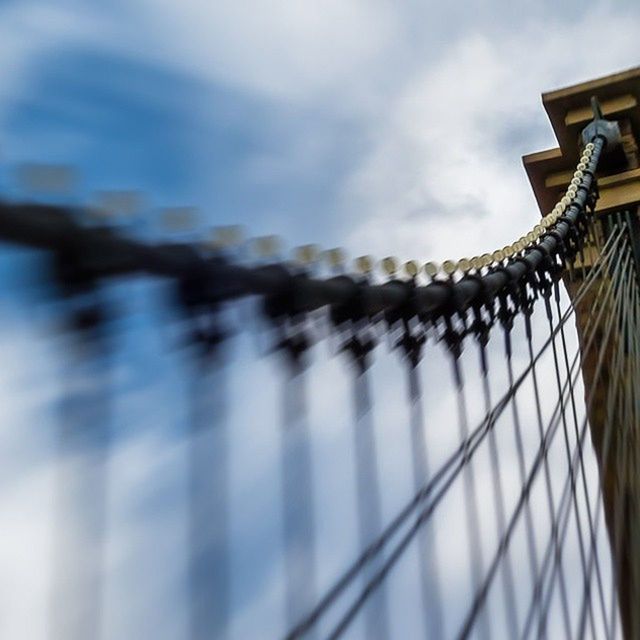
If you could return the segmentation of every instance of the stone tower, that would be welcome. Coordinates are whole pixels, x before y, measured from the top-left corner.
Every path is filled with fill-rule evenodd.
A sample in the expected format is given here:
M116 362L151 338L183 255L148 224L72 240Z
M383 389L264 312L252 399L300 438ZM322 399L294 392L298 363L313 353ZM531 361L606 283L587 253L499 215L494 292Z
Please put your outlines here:
M592 119L591 97L596 98L606 119L616 121L620 129L620 144L607 150L599 164L597 178L600 196L596 208L595 236L585 249L581 262L571 275L563 279L573 301L581 282L598 256L603 240L616 224L627 224L636 267L640 267L639 216L640 194L640 161L637 141L640 135L640 67L543 94L542 101L559 144L558 147L524 156L523 161L542 214L548 213L570 182L576 160L580 155L580 132ZM638 412L629 410L629 402L637 402L640 392L630 388L632 368L640 364L629 360L612 362L614 348L606 350L597 376L598 343L605 330L607 312L595 330L596 347L585 353L585 342L597 287L590 287L591 292L576 305L576 324L582 352L581 366L586 396L593 394L588 413L592 439L600 467L600 482L618 592L618 601L625 638L640 640L640 470L638 466L640 442L636 434L640 426L633 423ZM620 323L616 323L609 344L625 339L620 333ZM607 270L598 277L609 278ZM610 398L613 385L616 397ZM617 378L610 384L615 370Z

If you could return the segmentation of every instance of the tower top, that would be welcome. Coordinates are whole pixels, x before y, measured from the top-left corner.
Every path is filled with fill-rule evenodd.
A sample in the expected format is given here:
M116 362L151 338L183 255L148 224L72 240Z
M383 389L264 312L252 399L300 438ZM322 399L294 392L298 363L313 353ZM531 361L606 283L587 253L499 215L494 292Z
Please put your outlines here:
M579 155L579 139L581 130L590 122L593 116L590 104L591 97L595 96L599 101L605 118L618 121L622 136L622 148L603 160L599 169L600 199L596 210L601 211L640 204L640 159L637 141L640 137L640 66L628 70L542 94L542 100L560 147L525 155L523 162L542 214L547 214L570 181L575 160Z

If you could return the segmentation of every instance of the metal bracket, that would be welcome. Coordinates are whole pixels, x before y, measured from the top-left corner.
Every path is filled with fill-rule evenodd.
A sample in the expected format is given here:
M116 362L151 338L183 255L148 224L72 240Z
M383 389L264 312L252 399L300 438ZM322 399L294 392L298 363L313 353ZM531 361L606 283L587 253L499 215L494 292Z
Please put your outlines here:
M596 96L592 96L591 101L591 106L594 117L593 121L582 130L581 137L583 147L598 137L602 138L605 142L605 146L603 151L603 155L609 154L621 145L621 134L618 122L605 120L602 111L600 104Z

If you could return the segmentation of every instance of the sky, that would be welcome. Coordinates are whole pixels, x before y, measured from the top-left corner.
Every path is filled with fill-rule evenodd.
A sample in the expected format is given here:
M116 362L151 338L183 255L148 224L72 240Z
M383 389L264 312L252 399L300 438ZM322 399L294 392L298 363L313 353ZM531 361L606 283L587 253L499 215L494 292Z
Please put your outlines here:
M77 171L77 187L61 199L77 204L95 202L98 191L138 190L144 203L136 218L121 223L136 235L171 235L159 222L164 207L193 206L198 211L197 227L186 235L199 236L215 225L241 224L250 238L273 233L283 238L283 254L304 243L344 247L350 257L367 254L423 261L474 255L508 244L532 226L538 213L520 156L556 145L539 97L542 92L639 65L640 9L635 2L506 2L483 0L465 2L325 0L319 2L155 0L95 2L4 0L0 8L0 184L7 198L27 196L15 173L23 163L65 164ZM167 293L163 284L137 282L113 286L108 295L124 310L117 320L118 343L111 364L116 399L109 510L114 533L109 542L104 638L185 638L184 554L185 441L186 407L180 325L161 304ZM0 257L2 384L0 518L4 538L0 558L8 569L0 580L0 637L46 638L53 476L56 472L55 415L62 388L59 368L65 340L53 330L55 313L25 284L37 258L27 252L6 249ZM235 425L230 463L236 585L233 595L233 638L277 637L282 631L282 570L278 556L277 484L279 364L255 354L269 351L251 306L236 310L245 328L234 344L228 368L229 425ZM323 585L339 572L356 548L355 525L339 525L353 516L350 501L348 372L323 346L313 384L318 391L310 411L319 461L336 458L335 468L318 495L319 509L328 514L319 539ZM396 398L403 390L395 354L380 355L375 382L383 399L378 438L389 454L381 463L388 483L384 512L389 518L411 494L411 479L405 469L408 442L398 440L384 427L407 418ZM393 616L409 638L419 634L401 604L411 600L417 576L409 565L394 592ZM446 417L454 398L440 398L432 397L435 415ZM151 566L157 568L158 580L141 579Z

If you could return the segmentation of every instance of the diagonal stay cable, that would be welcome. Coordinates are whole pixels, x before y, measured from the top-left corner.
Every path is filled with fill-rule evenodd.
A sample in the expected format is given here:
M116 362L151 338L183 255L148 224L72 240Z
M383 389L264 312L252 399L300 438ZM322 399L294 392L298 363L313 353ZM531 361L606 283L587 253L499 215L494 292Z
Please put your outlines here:
M617 361L614 370L616 376L611 376L607 396L609 403L611 397L615 397L615 393L620 385L624 390L619 397L626 399L625 410L627 417L623 424L628 428L633 425L628 416L633 393L629 388L631 381L630 377L624 375L623 366L636 363L637 353L625 363L624 356L628 345L635 345L637 340L630 340L631 337L637 335L637 325L635 321L637 313L637 286L633 284L634 276L633 261L630 265L630 273L626 273L626 281L627 297L618 314L622 318L619 341L623 344L618 346ZM595 539L592 539L592 545L584 588L580 619L582 626L590 590L589 585L594 563L596 568L596 579L600 580L598 557L596 552ZM614 426L614 418L608 410L603 430L605 439L603 450L603 461L608 458ZM603 601L602 606L602 612L605 629L605 633L609 633L606 617L606 608ZM624 447L625 463L632 447ZM623 464L623 478L626 470L626 465Z
M632 377L624 375L622 359L625 349L619 348L615 370L616 376L611 378L610 384L607 396L609 405L618 393L627 399L625 409L628 413L632 408L629 403L633 400L634 389L636 385L632 384ZM637 335L638 293L637 286L630 285L631 290L631 299L629 304L624 305L625 312L622 319L621 335L623 342ZM608 458L615 421L612 412L608 410L603 429L605 439L602 458L604 461ZM587 586L592 574L594 561L598 558L595 539L591 550L582 604L580 620L583 621L588 590ZM633 367L633 375L637 375L637 340L632 338L629 342L633 349L630 360L627 365ZM624 457L622 468L622 476L624 477L628 455L632 452L632 447L622 447ZM606 611L602 611L605 628L606 637L614 637L612 628L607 621ZM626 426L635 424L632 418L627 415ZM598 500L600 505L602 495L602 491L598 491ZM613 609L610 614L615 617Z
M524 458L524 448L520 431L520 422L516 398L514 397L512 404L520 477L520 483L524 484L526 477ZM532 518L528 502L525 506L525 516L530 565L533 581L538 573ZM545 459L545 477L547 492L547 500L550 516L552 520L552 534L554 541L556 537L555 524L553 516L555 510L550 481L550 475L548 464ZM561 574L562 600L562 608L566 634L570 637L572 636L570 618L568 610L568 600L564 583L564 576ZM542 440L543 432L542 417L540 413L540 404L537 377L532 366L532 373L534 385L534 393L536 401L536 412L539 436ZM513 374L509 333L505 331L505 342L507 354L507 368L509 375L509 381L512 385ZM531 344L531 322L529 317L525 315L525 323L530 363L534 356ZM539 591L540 585L536 584L534 591L534 602L538 602L540 595ZM602 282L595 298L600 299L604 286ZM613 250L616 247L621 235L620 233L613 243ZM593 269L592 273L600 273ZM612 250L610 257L614 255ZM556 553L560 551L556 547Z
M585 501L591 546L594 547L596 543L593 521L593 517L587 482L587 477L584 460L583 450L581 446L578 451L579 455L579 472L582 482L583 491L585 495ZM597 581L599 601L606 627L606 609L602 576L599 559L596 556L596 565ZM571 411L573 419L573 431L577 442L580 434L579 433L577 409L575 399L573 386L570 382L571 387L569 396L571 405ZM566 337L563 327L560 332L564 366L568 376L569 360ZM557 314L559 318L561 314L559 287L555 286L555 300Z
M588 608L591 607L589 595L590 591L589 585L590 579L590 569L588 568L583 577L583 603L581 610L579 621L578 637L583 637ZM617 382L619 378L619 364L617 370L618 375L610 379L608 398L608 408L607 413L611 416L611 409L618 394L619 388ZM555 572L554 566L549 586L549 590L546 596L543 608L545 613L545 620L551 602L551 598L553 591ZM583 430L588 423L588 412L583 421ZM600 358L600 368L604 359ZM618 349L618 362L621 351ZM616 318L617 314L612 314L612 318ZM605 633L608 638L609 636L605 627ZM611 418L608 416L607 424ZM605 350L601 350L602 355Z
M433 499L432 503L419 514L411 527L400 540L379 571L369 582L355 601L343 616L330 634L329 638L337 638L344 632L357 613L369 596L379 585L406 548L423 523L433 512L455 479L458 473L481 443L481 439L477 439L468 455L464 457L462 461L456 469L456 473L450 475ZM534 468L524 490L528 495L528 488L532 482L540 464L544 448L546 448L557 431L559 418L555 423L550 439L549 433L545 434L545 440L534 463ZM559 402L554 410L554 415L558 413ZM543 347L549 346L549 338ZM495 572L495 567L493 567L492 576ZM522 506L522 500L518 505ZM491 423L487 429L493 425Z
M631 387L623 393L627 401L625 410L629 408L629 403L634 400L630 397L636 395L636 385L632 384L632 377L620 374L620 361L623 349L619 349L618 363L615 369L617 376L611 379L610 386L607 396L608 402L604 430L604 442L600 459L601 468L609 457L612 435L615 430L619 431L618 418L614 417L612 401L618 391L617 378L622 378L623 387ZM631 374L637 378L638 372L637 332L638 300L637 286L632 286L629 281L627 285L632 288L632 302L624 307L625 312L622 316L621 334L624 340L628 339L634 350L631 355L630 362L633 368ZM616 571L615 566L611 576L612 584L611 595L610 618L608 628L606 629L607 637L615 637L617 617L616 613L616 596L617 590ZM619 535L615 535L611 545L615 551L614 556L615 563L620 556L620 544ZM623 468L622 474L624 478L627 457L632 447L622 446L624 458L622 464L618 461L617 468ZM616 523L614 527L616 532L620 532L619 508L620 501L616 499L614 519ZM632 315L630 328L628 319L630 314ZM635 280L634 276L627 280ZM609 426L615 423L616 427ZM630 423L635 425L635 420Z
M606 295L601 304L597 304L600 301L606 280L603 280L597 293L595 302L596 306L599 310L596 315L590 315L585 330L585 345L583 349L578 351L573 359L570 369L570 378L576 366L591 349L594 340L596 336L595 332L597 328L603 313L607 307L609 298L613 291L612 287L606 288ZM547 563L549 560L554 540L550 540L546 553L542 571L535 589L533 598L526 619L523 637L526 637L530 625L532 621L532 616L536 605L539 601L541 583L546 572ZM618 269L622 258L622 254L619 254L618 261ZM579 369L573 376L576 380L579 374ZM557 553L556 560L558 560Z
M544 435L544 438L534 460L526 482L521 491L520 496L511 517L508 528L501 541L482 588L476 595L470 611L460 631L459 638L466 638L470 633L474 622L485 599L501 558L508 545L519 516L528 498L531 487L545 457L545 453L557 431L560 423L562 400L561 396L557 403L548 428ZM569 387L566 380L565 388Z
M605 331L605 339L602 341L607 345L615 319L617 314L616 312L621 306L623 300L623 296L617 295L614 307L614 313L610 313ZM556 558L556 562L553 566L549 585L549 589L546 595L542 609L545 612L547 611L550 603L553 590L555 576L560 558ZM598 361L595 368L594 379L599 379L601 373L603 369L604 359L604 351L600 345L598 356ZM595 396L593 390L587 399L587 412L583 424L586 424L588 420L588 413L593 403ZM593 323L593 332L589 338L589 351L596 334L596 330L599 322L599 318ZM546 613L542 618L539 624L539 636L544 628ZM625 268L631 262L628 253L624 262ZM577 353L582 359L587 352L585 349ZM622 291L618 290L618 294Z
M548 451L544 451L543 460L544 480L548 511L551 522L552 538L557 542L557 530L554 518L555 510L555 502L553 492L550 467L548 457ZM535 367L532 367L532 378L538 431L540 442L544 442L544 430L541 406L538 378ZM559 577L560 583L562 609L566 636L572 637L569 607L565 576L562 570ZM530 362L533 358L532 330L530 316L525 316L527 331L527 348ZM557 380L559 396L560 414L564 418L563 391L562 393L559 377ZM549 301L545 291L543 297L548 318L549 316ZM552 338L551 344L555 360L555 338ZM525 506L525 514L530 509L529 500ZM550 326L551 333L554 327Z
M378 539L372 542L326 593L313 610L297 625L286 634L287 640L301 637L333 603L361 570L386 544L419 506L442 483L450 485L463 467L467 457L472 454L506 407L526 378L531 369L531 362L523 371L509 390L503 395L494 408L471 433L467 441L463 441L434 474L432 478L397 515L385 529ZM611 237L603 249L603 257L590 272L587 278L576 293L573 306L567 310L554 331L554 335L559 331L561 326L569 320L604 266L612 257L621 235ZM539 360L551 343L550 336L541 347L535 357L533 365ZM450 480L447 474L454 475Z
M413 524L400 540L379 571L366 586L356 600L346 612L328 637L332 639L338 638L346 629L368 597L378 586L405 550L415 534L433 512L456 478L458 473L450 476L433 498L432 502L417 516ZM527 493L532 482L540 466L542 458L542 447L534 462L534 467L523 491ZM552 431L550 428L551 436L546 433L544 446L548 446L553 436L557 431L558 419ZM472 456L468 455L463 460L457 470L462 469ZM506 535L509 536L514 524L512 519L508 526ZM473 444L471 454L479 447L481 441L479 440ZM492 576L496 571L493 562L489 572ZM519 513L522 505L522 499L517 510ZM558 411L558 404L554 413Z
M597 315L590 316L585 329L585 333L584 348L576 353L571 364L568 376L576 381L580 373L579 368L574 375L573 373L577 365L592 348L596 334L596 330L604 311L607 307L609 297L613 290L612 288L606 289L607 293L601 305L597 304L602 295L604 280L597 294L596 301L596 308L599 308ZM544 555L543 565L535 586L533 592L533 597L527 613L525 624L522 636L524 638L528 636L529 629L532 622L532 617L541 595L541 588L547 570L548 564L551 558L551 553L555 547L556 552L555 557L557 562L559 562L558 548L552 536L549 542ZM559 537L563 537L562 530Z
M587 554L585 550L585 545L582 525L576 491L576 483L575 476L571 462L572 457L566 415L566 406L560 393L561 383L561 377L558 351L555 338L552 342L553 367L561 404L560 414L563 433L572 500L575 516L579 553L582 571L586 576L587 564ZM561 563L558 568L559 585L563 602L567 600L564 569ZM545 303L549 331L553 331L553 321L551 301L546 296ZM595 622L591 608L589 614L590 631L595 638ZM557 523L552 521L553 535L557 535ZM570 375L567 379L570 395L572 391L571 378Z

